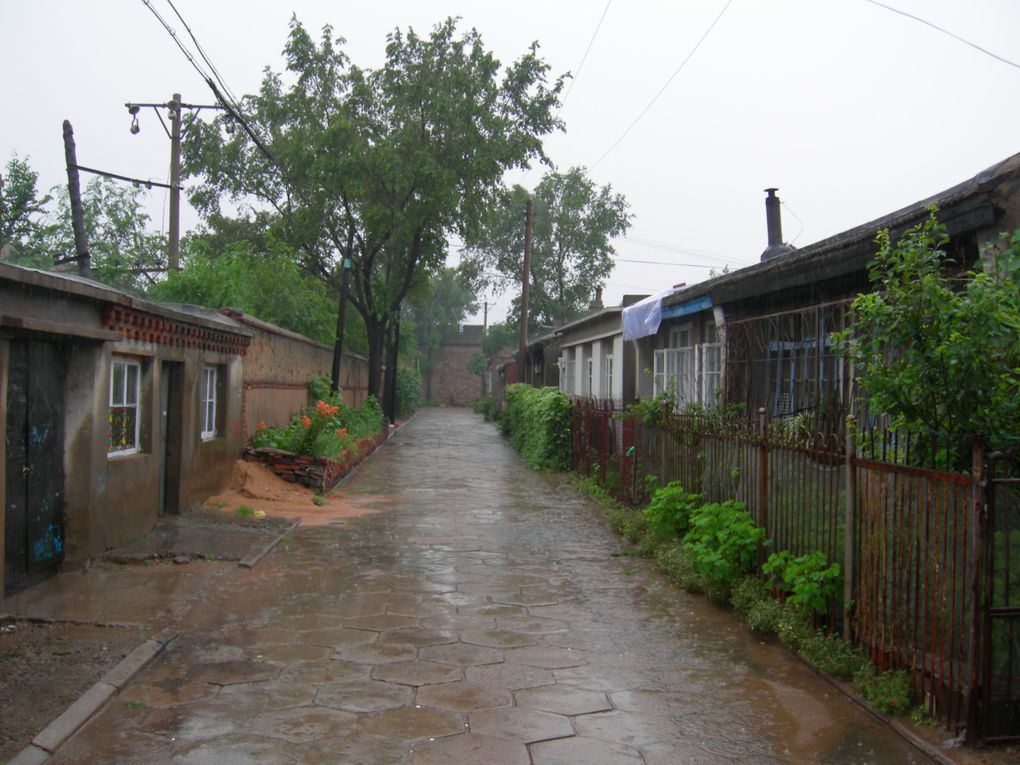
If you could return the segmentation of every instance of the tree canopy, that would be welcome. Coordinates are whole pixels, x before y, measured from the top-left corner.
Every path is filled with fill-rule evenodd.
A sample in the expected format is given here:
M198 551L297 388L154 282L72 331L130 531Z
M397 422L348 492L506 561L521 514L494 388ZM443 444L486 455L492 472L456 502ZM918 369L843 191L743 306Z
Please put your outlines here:
M46 250L46 241L48 230L46 207L51 199L49 195L40 196L37 190L38 174L31 167L27 159L12 155L0 176L0 259L31 266L44 268L52 266L52 259Z
M554 114L563 79L547 82L548 66L537 56L537 45L505 69L484 46L477 31L458 33L453 18L436 26L428 37L396 30L387 37L385 63L378 69L363 69L351 64L343 50L344 42L326 25L317 43L297 19L293 19L285 50L286 76L267 70L259 93L242 98L242 110L275 159L266 158L244 130L226 134L227 114L205 128L198 123L185 148L185 170L200 181L192 200L207 215L218 211L223 200L247 206L270 222L275 236L292 247L303 270L337 289L344 257L351 262L350 300L367 327L371 392L380 393L384 342L419 271L433 272L446 261L446 233L470 234L493 198L505 171L543 158L541 137L560 126Z
M944 249L949 240L933 209L927 219L894 242L886 230L877 236L878 250L869 272L875 291L857 296L852 305L853 327L836 336L843 351L853 363L856 379L866 393L869 412L888 415L894 427L918 437L918 458L955 469L970 468L969 437L982 434L992 444L1020 434L1020 260L1020 231L983 252L976 270L956 275Z
M529 299L529 332L538 332L542 325L551 325L555 319L568 321L578 317L588 308L596 289L604 285L613 268L611 239L626 232L630 224L627 202L621 194L614 194L610 186L596 186L582 168L575 167L564 173L550 172L543 177L532 194L518 185L504 192L482 226L466 244L467 261L473 269L476 283L482 286L521 285L525 229L525 205L530 195L533 199L533 231ZM520 316L519 298L512 307L512 316Z

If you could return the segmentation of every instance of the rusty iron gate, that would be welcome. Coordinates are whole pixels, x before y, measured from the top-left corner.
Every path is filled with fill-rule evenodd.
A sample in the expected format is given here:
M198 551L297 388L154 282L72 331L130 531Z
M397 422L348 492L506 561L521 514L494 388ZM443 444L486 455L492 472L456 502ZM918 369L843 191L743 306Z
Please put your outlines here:
M986 481L987 525L984 542L985 568L985 596L983 690L980 738L988 744L1020 740L1020 477L1020 454L993 453L989 458L985 474Z

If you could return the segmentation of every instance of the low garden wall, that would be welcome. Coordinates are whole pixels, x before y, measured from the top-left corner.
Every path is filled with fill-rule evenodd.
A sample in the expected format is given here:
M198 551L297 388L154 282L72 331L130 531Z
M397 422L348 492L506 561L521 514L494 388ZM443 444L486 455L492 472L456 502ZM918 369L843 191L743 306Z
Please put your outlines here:
M356 449L341 461L321 457L303 456L286 451L266 447L245 449L244 457L245 461L256 461L264 464L285 481L297 483L325 494L333 489L352 469L386 441L388 434L386 430L381 430L373 437L358 440Z

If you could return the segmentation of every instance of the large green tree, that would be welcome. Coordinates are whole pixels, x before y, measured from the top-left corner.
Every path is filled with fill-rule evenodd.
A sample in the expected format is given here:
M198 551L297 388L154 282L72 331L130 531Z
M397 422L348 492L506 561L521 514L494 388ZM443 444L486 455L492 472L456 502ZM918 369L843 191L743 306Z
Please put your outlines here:
M52 267L52 259L46 251L48 226L47 221L46 206L51 201L48 195L40 195L37 189L38 175L31 167L27 159L12 155L0 176L0 259L31 266L44 268Z
M610 186L599 186L590 180L582 168L576 167L564 173L550 172L545 175L532 193L519 186L504 192L482 227L466 243L467 262L474 270L476 281L480 286L519 287L521 283L525 227L525 207L529 195L533 200L533 234L529 289L529 331L533 333L557 320L568 321L581 315L588 308L596 289L604 285L613 268L611 238L623 235L631 225L627 202L621 194L614 193ZM520 300L516 299L511 310L512 316L520 316Z
M878 250L869 270L874 291L856 297L852 307L852 327L836 336L842 350L853 363L856 380L866 393L869 412L888 415L901 435L912 434L917 447L911 456L917 460L955 469L970 468L970 437L982 434L993 448L1007 444L1020 430L1020 231L984 252L973 272L964 272L946 256L949 239L933 208L928 218L894 242L886 230L877 236Z
M385 63L376 70L351 65L331 27L325 27L317 43L295 18L285 49L287 75L267 71L259 92L242 99L244 113L275 159L268 159L245 131L225 132L230 116L221 117L213 126L195 129L185 151L185 170L200 181L193 199L201 210L213 214L226 198L272 216L275 235L293 247L303 269L338 291L344 258L350 260L350 301L365 323L368 342L370 391L379 395L385 343L400 315L400 308L419 271L435 271L445 262L447 233L469 234L494 196L504 172L543 157L541 137L560 126L554 114L563 80L547 83L547 68L534 47L506 69L485 48L477 31L458 33L454 19L437 25L427 37L396 31L388 35Z
M434 353L441 343L443 336L458 330L466 315L477 310L478 305L474 290L458 268L443 267L423 281L410 294L411 313L420 366L423 373L425 386L424 393L426 399L432 399L431 376Z
M82 195L85 229L88 237L93 279L121 289L139 293L157 281L157 272L166 266L166 235L151 230L149 217L144 208L146 190L102 177L94 177L85 185ZM66 185L54 189L56 206L46 238L48 251L60 255L73 255L75 251L68 191Z

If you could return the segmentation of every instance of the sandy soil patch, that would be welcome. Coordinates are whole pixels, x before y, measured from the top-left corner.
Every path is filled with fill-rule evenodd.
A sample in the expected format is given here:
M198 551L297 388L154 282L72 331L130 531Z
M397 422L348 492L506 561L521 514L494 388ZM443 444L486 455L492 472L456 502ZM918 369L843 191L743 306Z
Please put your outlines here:
M234 463L231 485L228 490L209 498L204 504L205 508L236 512L238 507L246 507L256 512L264 512L267 516L300 520L303 526L316 526L337 523L346 519L380 511L379 507L357 502L353 497L345 496L342 484L327 495L320 495L311 489L283 480L261 463L238 460Z

